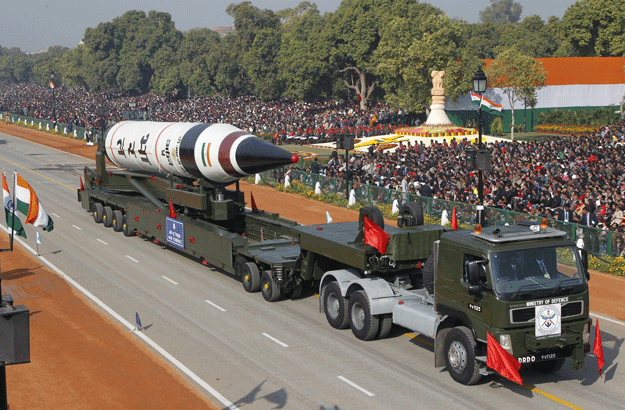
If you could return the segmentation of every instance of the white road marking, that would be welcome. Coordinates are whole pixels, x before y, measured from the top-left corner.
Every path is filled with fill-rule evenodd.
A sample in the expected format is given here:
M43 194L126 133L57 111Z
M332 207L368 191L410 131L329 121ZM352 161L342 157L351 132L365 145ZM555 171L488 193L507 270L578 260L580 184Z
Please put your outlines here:
M614 319L601 315L591 312L590 311L590 315L594 316L603 320L604 320L623 326L625 326L625 322L624 322Z
M262 333L262 335L263 335L276 343L284 347L288 347L288 345L275 338L270 335L266 333Z
M51 215L55 216L57 218L61 219L61 218L58 214L54 213L51 213Z
M98 238L97 241L105 245L108 245L108 243Z
M366 394L371 397L375 396L374 395L374 394L361 387L342 376L338 376L339 379L345 382L355 388Z
M140 262L139 261L128 255L125 255L127 258L136 263Z
M178 283L171 279L165 276L162 276L162 278L163 278L171 283L175 285L178 285Z
M147 344L157 351L161 355L202 387L221 402L228 410L238 410L240 409L236 406L182 363L142 332L133 332L133 334L140 338ZM98 298L50 262L43 256L39 256L39 260L43 262L73 286L112 316L130 331L134 330L136 326L125 319L120 315L105 304ZM35 256L36 251L19 238L14 238L26 249ZM8 233L9 229L4 226L1 227Z
M83 229L75 225L72 225L75 229L80 230L81 230Z
M223 312L225 312L227 311L216 304L208 300L205 300L205 302L206 302L214 307L219 310Z

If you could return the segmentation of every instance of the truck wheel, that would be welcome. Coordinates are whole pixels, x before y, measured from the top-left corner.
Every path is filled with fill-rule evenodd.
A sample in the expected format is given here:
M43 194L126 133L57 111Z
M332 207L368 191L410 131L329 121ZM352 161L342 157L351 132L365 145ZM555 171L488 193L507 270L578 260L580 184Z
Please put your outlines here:
M423 209L421 205L412 201L407 203L403 204L399 211L399 215L403 216L404 226L418 226L423 225L424 222ZM398 224L401 219L398 218ZM400 228L403 226L399 226Z
M111 227L113 224L113 211L111 207L106 205L103 209L103 218L102 222L105 227Z
M95 223L102 223L103 219L103 205L100 203L94 203L93 206L93 216Z
M323 299L325 314L328 322L334 329L345 329L349 326L348 305L348 301L341 294L340 288L337 283L333 281L325 285L323 293L324 301Z
M475 358L475 350L476 344L471 331L466 327L460 326L452 329L447 335L444 344L445 360L448 371L453 379L458 382L465 385L472 385L478 382L481 377L478 364Z
M434 256L432 253L427 259L422 269L423 283L424 287L430 294L434 294Z
M353 333L358 339L367 341L374 339L377 334L379 326L379 318L371 314L370 306L365 291L360 290L353 293L349 299L349 310L350 326Z
M115 210L113 211L112 222L113 229L115 232L119 232L123 230L124 221L123 220L123 215L121 211L119 210Z
M280 298L281 294L280 289L277 284L273 280L269 271L264 271L261 276L260 281L261 286L260 287L261 292L264 298L268 302L275 302Z
M379 332L377 337L378 339L382 339L386 338L389 334L392 328L393 323L392 320L392 314L382 314L384 315L380 315L380 317Z
M258 292L260 289L260 276L258 268L256 264L252 262L247 262L240 265L240 274L242 283L245 290L250 293Z
M530 365L532 370L544 374L549 374L554 373L561 369L565 361L564 357L559 359L551 360L540 362L531 363Z
M131 231L127 223L127 215L124 215L122 219L122 231L124 235L124 236L129 237L134 235L134 231Z
M301 295L303 290L303 286L300 282L299 284L295 285L292 289L287 292L282 292L287 299L291 299L294 300L300 298Z

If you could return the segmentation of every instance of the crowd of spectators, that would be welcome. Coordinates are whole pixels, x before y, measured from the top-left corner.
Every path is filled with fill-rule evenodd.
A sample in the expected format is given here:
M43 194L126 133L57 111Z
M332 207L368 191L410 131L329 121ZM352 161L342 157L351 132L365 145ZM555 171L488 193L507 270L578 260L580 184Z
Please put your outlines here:
M385 104L376 104L363 113L357 103L332 100L313 102L299 102L284 100L266 102L251 96L229 98L220 96L184 98L179 92L166 97L151 94L133 95L127 93L110 91L97 93L81 88L60 88L52 89L35 84L22 84L2 83L0 87L0 109L31 117L89 128L99 121L98 110L102 108L106 122L110 125L134 115L154 121L200 122L207 123L228 123L255 134L261 133L270 134L278 142L312 143L332 140L337 133L354 133L364 136L389 134L397 123L406 124L415 121L403 112Z
M33 84L2 84L0 91L0 109L29 116L90 127L98 120L97 107L103 107L109 124L125 119L124 115L131 111L145 112L154 121L226 122L254 133L268 133L276 136L276 144L297 136L310 143L333 138L335 133L352 132L360 136L390 133L390 126L381 126L382 122L409 125L416 120L387 105L376 105L363 113L356 104L333 100L307 103L284 100L264 102L253 97L228 98L221 96L186 98L175 96L169 98L148 94L134 96L120 92L93 93L81 88L55 90L55 104L52 110L51 89ZM485 206L542 216L625 234L625 175L623 161L625 150L625 122L602 127L596 132L587 135L554 137L532 142L506 141L486 144L491 153L491 170L484 172L483 194ZM353 155L347 160L334 152L328 164L307 166L307 171L358 183L378 186L429 197L476 204L478 200L478 174L466 169L465 150L470 141L459 138L448 142L425 144L401 143L395 151L385 151L371 145L368 152Z

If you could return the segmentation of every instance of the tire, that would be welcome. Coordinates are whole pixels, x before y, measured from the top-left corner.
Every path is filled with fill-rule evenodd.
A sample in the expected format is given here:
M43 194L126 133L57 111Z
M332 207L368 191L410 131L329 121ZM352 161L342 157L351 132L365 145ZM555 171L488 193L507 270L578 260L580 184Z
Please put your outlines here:
M111 207L106 205L103 209L103 218L102 222L105 227L111 227L113 224L113 211Z
M378 339L382 339L387 338L392 328L393 323L392 320L392 314L382 314L384 315L379 315L379 329L377 337Z
M413 202L409 202L404 204L403 204L399 211L399 215L403 217L403 227L416 226L420 226L424 224L423 208L420 204ZM398 217L398 226L401 228L399 225L401 219Z
M115 210L114 212L113 210L112 224L113 230L116 232L121 232L123 229L124 224L123 215L121 211L119 210Z
M432 253L427 259L422 269L423 284L425 288L430 294L434 294L434 257Z
M476 344L471 331L466 327L460 326L450 330L445 339L444 346L445 361L447 369L453 379L458 382L465 385L472 385L478 382L481 378L479 371L479 365L475 358L475 350Z
M380 228L384 229L385 224L384 223L384 218L382 213L377 206L367 206L360 209L359 224L364 230L364 217L365 215L373 222L377 224Z
M94 203L93 208L93 216L95 223L102 223L103 221L103 212L104 206L100 203Z
M256 264L252 262L247 262L240 265L239 271L244 289L249 293L254 293L260 291L260 276L258 268Z
M127 217L125 214L122 219L122 231L124 235L124 236L129 237L134 235L134 230L131 231L127 223Z
M274 302L280 299L281 293L280 289L276 283L273 280L270 274L270 271L264 271L261 276L260 281L260 289L264 299L268 302Z
M379 324L379 318L371 314L370 306L365 291L360 290L353 293L349 299L349 313L350 325L352 332L358 339L366 341L374 339L378 332Z
M530 367L533 371L544 374L551 374L556 372L561 369L565 361L564 357L559 359L551 360L539 362L531 363Z
M323 301L325 313L328 322L334 329L345 329L349 326L348 305L348 300L344 298L341 294L340 288L336 282L331 282L324 286L324 291L322 292L324 300Z

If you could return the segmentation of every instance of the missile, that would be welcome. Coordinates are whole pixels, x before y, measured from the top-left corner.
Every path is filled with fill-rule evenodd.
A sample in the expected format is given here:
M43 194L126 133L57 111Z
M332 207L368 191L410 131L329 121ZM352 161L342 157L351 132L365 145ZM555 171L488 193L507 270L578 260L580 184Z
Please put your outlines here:
M156 173L167 173L190 178L203 178L215 183L226 184L232 183L240 178L298 162L298 155L287 151L229 124L224 124L133 121L123 121L114 125L107 131L104 142L106 156L114 164L123 168L136 169Z

